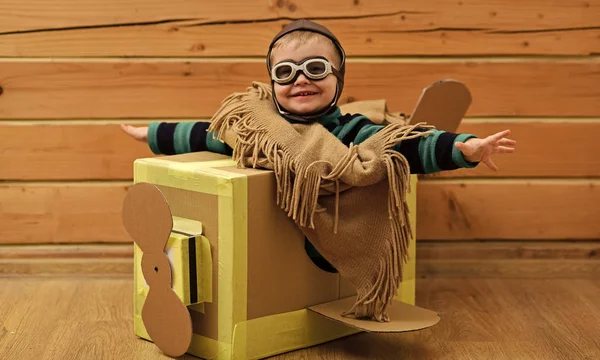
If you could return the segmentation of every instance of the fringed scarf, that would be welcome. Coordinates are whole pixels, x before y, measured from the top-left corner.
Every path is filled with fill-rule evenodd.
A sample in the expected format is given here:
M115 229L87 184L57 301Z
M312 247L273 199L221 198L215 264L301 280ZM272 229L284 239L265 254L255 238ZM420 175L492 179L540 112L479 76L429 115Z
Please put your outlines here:
M389 320L385 309L393 299L402 280L402 268L407 259L409 241L412 234L405 197L410 185L410 169L406 158L392 148L401 141L425 135L430 132L416 131L417 127L429 129L433 127L422 124L407 125L386 111L383 115L384 128L359 145L346 146L319 123L290 123L278 114L271 98L271 88L266 83L253 82L246 92L235 93L227 97L213 118L209 130L233 148L233 157L239 166L274 170L277 186L277 204L294 220L315 247L356 289L357 297L355 305L342 315L385 322ZM354 110L360 110L360 106L354 105Z

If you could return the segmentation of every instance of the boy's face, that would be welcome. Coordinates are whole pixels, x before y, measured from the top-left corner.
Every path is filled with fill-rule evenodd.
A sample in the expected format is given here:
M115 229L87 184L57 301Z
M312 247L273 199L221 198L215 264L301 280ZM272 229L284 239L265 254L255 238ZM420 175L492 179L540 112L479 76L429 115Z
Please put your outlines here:
M309 79L301 72L295 81L286 85L281 85L274 82L274 90L278 101L280 105L289 111L296 114L306 114L320 110L328 106L334 98L336 92L337 82L335 75L331 74L320 80L313 80ZM284 60L292 60L298 62L310 57L324 56L334 67L332 60L334 50L327 44L318 42L309 44L303 43L293 42L273 52L273 66Z

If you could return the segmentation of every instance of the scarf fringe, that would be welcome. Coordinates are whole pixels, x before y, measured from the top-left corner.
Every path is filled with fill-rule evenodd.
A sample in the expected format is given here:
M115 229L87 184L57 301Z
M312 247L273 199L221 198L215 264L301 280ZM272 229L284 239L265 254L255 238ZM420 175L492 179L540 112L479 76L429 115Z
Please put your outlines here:
M232 131L237 135L232 157L240 168L250 164L254 167L271 167L276 175L277 193L277 204L300 226L314 228L314 214L323 209L317 209L320 186L323 180L335 182L336 192L334 232L337 233L339 210L339 181L342 176L358 157L358 147L350 143L348 151L335 166L327 161L316 161L306 166L294 161L294 155L279 147L275 140L268 137L266 126L251 112L251 108L245 100L261 100L270 99L270 89L264 84L255 82L245 92L232 94L223 101L220 109L213 117L208 131L216 135L217 140L223 141L226 132ZM391 240L385 243L385 256L379 260L378 270L373 283L357 289L358 294L355 306L341 315L359 318L368 318L381 322L389 321L386 311L387 306L391 303L402 280L403 265L408 259L408 248L412 234L406 197L406 193L410 191L410 167L405 157L392 147L401 141L427 135L430 131L414 131L418 128L432 129L435 127L422 124L407 125L401 121L393 121L375 135L383 145L382 160L386 167L389 187L388 200L388 213L391 229ZM317 171L310 171L313 166L323 162L329 164L332 169L327 175L322 175Z
M416 124L408 127L400 123L388 125L377 134L384 137L385 149L383 159L387 169L389 189L388 196L388 211L392 235L391 241L386 244L385 259L380 259L378 268L377 277L372 285L361 289L357 289L357 299L353 307L341 315L346 317L352 316L358 319L366 318L380 322L388 322L389 318L386 312L387 307L393 300L402 280L403 266L408 260L410 240L413 234L409 217L410 213L406 198L406 194L411 191L410 182L410 167L406 158L398 152L391 148L401 141L418 137L431 133L431 131L415 132L415 128L433 129L433 126L428 126L424 124Z
M245 100L270 100L270 90L261 83L256 82L243 93L235 93L223 100L221 108L213 117L208 131L214 133L219 141L223 141L226 131L232 131L236 134L237 138L232 157L242 169L248 162L254 167L264 167L271 164L276 177L277 191L277 203L299 226L314 228L314 214L317 210L318 197L322 178L316 171L309 171L314 163L307 166L297 164L290 153L279 147L275 141L266 136L266 127L260 123L260 119L255 118Z

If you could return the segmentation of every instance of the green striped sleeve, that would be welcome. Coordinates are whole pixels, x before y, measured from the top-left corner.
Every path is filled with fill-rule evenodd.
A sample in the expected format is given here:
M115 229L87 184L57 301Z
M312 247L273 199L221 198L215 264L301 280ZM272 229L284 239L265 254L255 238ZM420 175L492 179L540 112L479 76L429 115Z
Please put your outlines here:
M175 129L173 142L174 148L176 154L182 154L191 152L190 141L190 136L193 128L195 124L194 122L182 122L178 123Z
M436 144L439 137L444 131L434 129L432 134L426 135L421 138L418 149L419 157L425 174L442 171L437 163L436 156Z
M161 154L158 146L157 133L158 127L160 124L160 122L153 122L149 124L148 133L148 144L151 150L154 154Z

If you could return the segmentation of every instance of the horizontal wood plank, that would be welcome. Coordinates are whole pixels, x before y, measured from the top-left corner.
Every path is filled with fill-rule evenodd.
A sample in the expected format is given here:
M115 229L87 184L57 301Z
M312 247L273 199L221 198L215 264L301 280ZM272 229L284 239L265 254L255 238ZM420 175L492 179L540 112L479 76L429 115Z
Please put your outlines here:
M596 0L581 2L560 1L549 4L542 0L528 0L517 3L506 0L493 3L484 0L461 2L439 0L426 2L413 0L400 3L390 0L373 2L338 0L325 3L313 0L298 2L287 0L273 0L265 2L230 0L210 4L191 0L163 3L156 0L120 2L116 0L90 1L61 0L57 1L32 0L26 4L13 0L4 0L5 11L0 12L0 56L264 56L270 40L290 19L302 17L315 19L332 30L341 41L350 56L428 55L551 54L585 55L598 52L600 41L597 20L600 16L600 2Z
M128 184L113 183L35 184L0 184L0 224L0 243L24 244L29 243L84 243L127 242L131 240L121 224L121 209Z
M64 123L55 125L34 123L30 125L7 125L0 123L0 131L4 139L0 146L0 179L5 180L116 180L133 178L133 163L135 159L155 156L146 144L134 140L123 132L118 124L87 123L70 125ZM144 124L136 124L133 126L141 126Z
M254 81L267 81L265 63L261 62L125 60L100 61L62 60L53 61L35 60L30 61L0 60L0 85L3 89L0 99L0 119L139 118L195 118L212 116L224 98L233 92L243 91ZM347 67L346 83L340 104L354 100L387 99L390 110L411 113L424 87L444 78L454 78L466 84L474 97L468 116L600 116L600 86L600 61L592 59L587 61L565 60L507 61L461 60L436 62L412 61L350 62Z
M600 194L598 181L447 181L419 181L418 190L417 221L417 239L424 240L530 239L562 240L567 239L600 239L600 224L597 220L600 215ZM2 207L0 214L0 243L9 244L38 243L72 243L131 242L121 223L121 208L128 184L123 183L27 184L13 183L0 185L0 203Z
M419 182L417 212L417 238L423 240L531 239L600 239L600 206L600 183L596 180L582 181L544 180L484 181L431 180Z
M133 161L138 158L154 156L146 144L135 141L123 133L117 123L73 122L62 122L55 125L51 122L22 125L20 121L7 124L0 123L0 131L4 139L0 144L0 180L130 180L133 176ZM600 177L600 145L596 134L600 133L600 121L531 122L524 119L519 122L509 121L464 121L459 128L458 132L471 133L483 137L505 129L512 130L511 138L517 140L516 153L508 155L498 155L493 159L500 169L497 173L482 164L474 169L462 169L432 174L427 178L477 177ZM133 126L147 126L148 123L135 122Z

